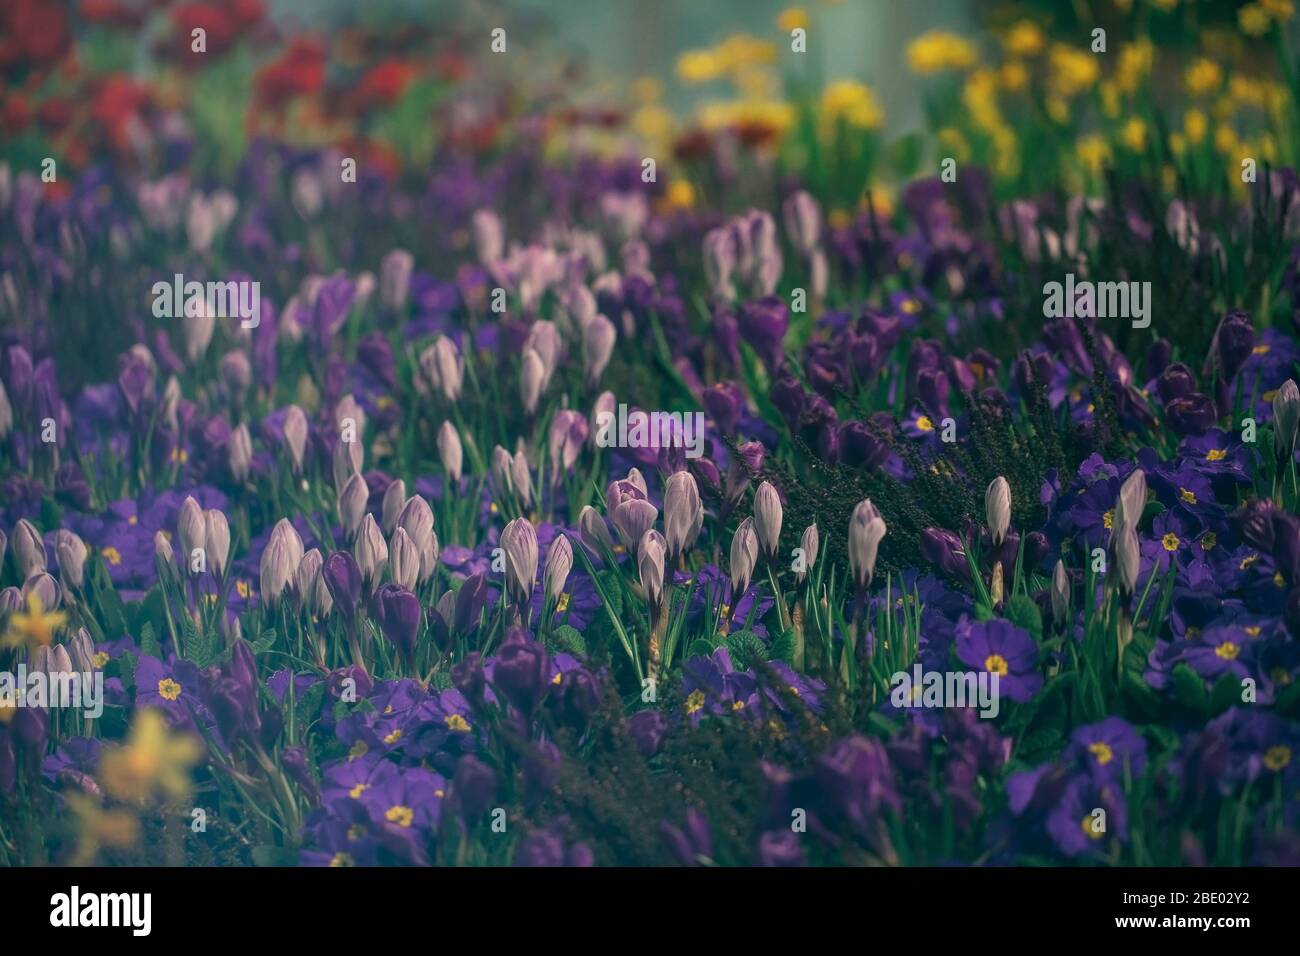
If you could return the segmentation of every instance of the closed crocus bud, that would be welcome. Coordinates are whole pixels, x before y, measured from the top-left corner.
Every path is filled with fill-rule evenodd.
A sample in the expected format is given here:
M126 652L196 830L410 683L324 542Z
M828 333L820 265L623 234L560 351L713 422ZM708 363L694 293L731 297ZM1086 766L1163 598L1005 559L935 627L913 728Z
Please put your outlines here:
M1132 594L1136 588L1141 562L1140 545L1136 530L1132 526L1125 524L1119 531L1115 546L1115 564L1121 592L1125 594Z
M1168 425L1179 435L1201 434L1215 425L1219 417L1218 409L1213 400L1199 392L1174 399L1165 405L1165 418Z
M750 483L750 473L760 468L764 459L765 451L764 446L758 442L746 442L736 448L738 454L731 457L726 478L726 494L728 501L734 503L738 501Z
M666 484L664 498L664 512L665 538L669 557L674 558L690 549L701 532L704 514L701 498L696 480L689 472L679 471L670 476Z
M999 546L1006 537L1011 521L1011 492L1009 484L1004 477L1000 476L992 481L986 490L986 522L994 546Z
M573 564L573 547L568 537L560 533L553 541L548 551L543 578L543 586L546 593L553 599L558 599L564 589Z
M850 520L848 547L851 567L857 589L864 590L869 587L873 578L880 543L888 529L882 517L870 500L866 498L856 506Z
M754 511L754 525L761 549L770 560L775 556L779 548L780 533L783 521L783 508L778 491L770 482L765 481L760 484L755 494Z
M219 376L228 394L237 401L241 401L251 384L252 380L252 366L247 356L243 351L236 349L228 352L223 356L219 364Z
M747 518L741 522L733 536L730 552L729 571L732 587L732 602L733 608L748 588L757 561L759 545L752 518Z
M617 407L617 400L612 391L604 391L597 398L593 406L589 421L590 434L593 441L598 447L604 440L601 435L609 436Z
M12 429L13 421L13 409L2 382L0 382L0 440L5 439Z
M1276 392L1272 404L1274 416L1275 448L1279 460L1286 461L1294 457L1298 428L1300 428L1300 390L1294 380L1288 379Z
M815 199L805 191L799 190L786 199L782 207L786 230L792 245L806 256L811 254L817 246L820 239L821 220L819 207Z
M366 514L362 520L353 550L367 593L372 592L378 585L388 562L388 549L387 544L377 523L372 514Z
M587 325L583 332L583 353L585 377L588 385L593 386L599 382L612 356L617 334L613 324L605 315L597 314Z
M390 482L384 493L381 510L381 527L385 534L391 535L397 526L401 512L407 500L405 481L399 478Z
M321 575L337 609L346 617L350 619L355 616L362 589L362 577L360 569L354 557L348 551L335 551L325 559Z
M491 266L501 258L504 251L504 228L500 217L493 211L481 208L474 213L471 220L476 252L480 263L485 266Z
M392 312L401 312L405 308L409 292L410 279L413 268L413 257L410 252L402 249L392 249L381 261L379 284L380 302L385 309Z
M337 505L338 518L346 538L350 540L354 538L366 513L366 508L369 498L369 488L364 478L359 474L353 474L339 495Z
M507 524L501 535L500 541L505 557L507 590L512 600L521 607L529 602L535 582L538 560L538 549L536 532L531 523L523 518L516 518Z
M1054 569L1050 594L1052 612L1054 620L1060 624L1065 624L1069 610L1070 596L1070 583L1068 574L1062 561L1058 560Z
M196 364L206 352L211 342L215 326L215 316L208 313L206 308L200 307L197 314L186 313L182 318L182 329L187 360L190 365Z
M520 376L520 395L524 413L531 416L536 413L545 383L546 373L544 364L538 353L531 348L524 353Z
M437 446L441 462L447 474L453 492L459 485L462 476L463 458L463 449L459 435L454 425L449 421L444 421L437 434Z
M299 610L306 609L314 612L313 603L317 582L323 562L323 557L319 549L314 548L304 554L296 569L290 584L292 599Z
M1213 347L1218 359L1222 376L1225 381L1231 381L1251 354L1254 346L1254 330L1250 314L1240 310L1235 310L1226 314L1215 334Z
M7 553L8 537L3 530L0 530L0 573L3 572L4 559Z
M666 545L664 537L658 531L651 529L644 534L638 546L637 559L640 582L650 605L657 609L663 602L666 553Z
M170 540L165 532L159 530L154 535L154 548L156 558L162 560L174 570L176 570L176 564L174 554L174 550Z
M340 492L352 476L361 473L363 464L363 449L361 443L356 441L350 442L340 440L335 446L332 456L332 472L336 493Z
M96 652L94 646L93 640L86 628L81 627L67 641L68 651L73 667L76 672L89 674L98 669L95 665Z
M288 545L283 538L273 537L262 554L260 564L260 589L262 602L269 608L273 609L278 606L281 597L286 589L295 569Z
M518 450L511 460L511 480L514 490L524 507L528 507L531 503L532 490L530 469L527 459L522 450Z
M463 358L458 348L446 335L440 335L421 355L419 361L420 367L430 387L448 401L453 403L459 400L463 383Z
M246 425L242 423L231 432L227 447L227 460L229 469L232 476L236 481L241 483L247 480L251 471L252 451L251 435Z
M436 533L432 529L420 548L420 562L419 583L423 584L431 578L436 568L440 554L440 546Z
M808 526L804 531L801 538L800 546L803 556L804 570L797 572L797 577L800 582L804 580L807 574L811 572L815 564L819 551L819 531L815 523Z
M420 578L420 553L419 549L404 529L398 527L393 531L389 544L389 563L391 576L394 582L409 590L415 590Z
M578 524L580 534L587 547L596 554L600 554L602 547L611 550L615 546L607 524L605 520L593 506L587 505L580 512Z
M491 462L491 470L494 481L500 494L508 494L513 492L513 459L509 452L498 444L493 450Z
M47 565L47 557L43 539L39 531L27 519L20 519L16 524L13 535L13 548L15 560L21 576L25 579L36 573L44 571Z
M25 601L21 590L13 586L9 586L0 591L0 612L12 612L21 611L25 606Z
M577 460L586 440L588 431L586 419L577 411L564 409L554 413L548 431L548 443L551 467L551 474L553 483L561 474L570 472Z
M292 564L295 568L302 559L304 554L304 544L299 533L288 518L281 518L274 527L272 531L272 538L279 538L284 541Z
M205 527L205 544L208 565L214 576L220 579L224 579L231 543L231 534L226 516L219 509L209 509L204 513Z
M283 431L285 444L290 456L293 472L296 474L301 473L309 430L306 416L302 409L296 405L290 405L286 411L283 423Z
M417 494L408 499L398 516L397 525L405 530L415 544L423 553L428 537L433 534L434 520L431 508L425 499Z
M1112 523L1115 533L1124 525L1136 529L1141 520L1147 497L1147 485L1144 472L1139 468L1135 468L1122 484Z
M43 608L47 610L55 610L61 605L61 592L57 581L47 572L42 571L31 576L24 583L21 590L25 605L28 597L33 594L39 599Z
M60 574L60 579L65 585L78 589L82 587L84 579L84 567L88 552L84 541L72 531L61 530L56 534L55 551Z
M392 583L381 586L376 592L373 601L375 617L384 635L398 650L404 660L409 663L415 652L422 616L419 600L410 590Z
M179 512L177 533L185 566L192 569L192 560L196 549L206 549L206 522L202 508L192 496L188 496L183 503Z
M723 301L729 301L735 297L735 289L732 283L732 273L736 264L737 252L734 238L730 229L724 227L712 230L706 234L703 243L703 259L705 275L713 297Z

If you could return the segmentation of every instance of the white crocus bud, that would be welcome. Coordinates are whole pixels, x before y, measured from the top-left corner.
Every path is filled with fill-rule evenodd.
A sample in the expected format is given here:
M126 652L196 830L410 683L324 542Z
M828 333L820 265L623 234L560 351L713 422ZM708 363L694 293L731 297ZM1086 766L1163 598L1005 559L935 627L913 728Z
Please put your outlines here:
M393 532L389 544L389 564L392 580L408 590L415 591L419 581L421 567L420 550L404 529L398 526Z
M438 432L437 439L437 446L441 462L447 473L450 486L449 493L454 493L459 486L462 475L463 459L463 449L459 435L454 425L449 421L444 421Z
M1004 477L1000 476L992 481L986 490L986 522L994 547L1000 545L1006 537L1011 524L1011 492L1009 484Z
M573 565L573 547L567 536L559 534L552 542L548 552L543 579L544 590L553 599L558 599L565 586Z
M730 552L729 570L732 586L732 605L734 606L748 588L757 561L759 544L752 517L741 522L733 536Z
M399 478L392 481L388 486L382 499L381 516L381 526L385 534L391 535L398 524L399 518L407 500L405 481Z
M231 534L226 516L219 509L209 509L204 512L205 528L205 544L209 568L217 579L224 579L231 545Z
M770 482L763 481L755 493L754 514L754 526L762 550L769 560L774 558L779 549L779 541L783 518L783 508L778 491Z
M856 506L851 518L849 529L849 554L851 567L857 589L864 590L869 587L873 578L880 543L887 532L887 525L870 500L866 498Z
M353 474L338 497L337 507L338 517L346 538L353 539L360 527L369 498L369 488L364 478L358 474Z

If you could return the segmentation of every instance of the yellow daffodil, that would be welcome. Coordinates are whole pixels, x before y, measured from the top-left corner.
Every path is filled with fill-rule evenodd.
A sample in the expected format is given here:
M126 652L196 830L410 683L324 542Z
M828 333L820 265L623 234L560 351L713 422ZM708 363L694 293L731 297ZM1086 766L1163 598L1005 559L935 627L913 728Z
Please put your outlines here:
M679 56L676 66L676 72L679 79L688 84L700 84L715 80L723 74L724 66L720 58L712 50L703 49L686 51Z
M1088 90L1096 83L1100 73L1097 56L1088 51L1079 49L1058 43L1053 46L1050 55L1049 87L1059 96L1072 97Z
M123 801L146 803L158 790L172 800L185 796L190 790L189 769L201 759L203 747L200 741L192 735L171 733L161 712L147 708L137 712L125 744L105 751L100 760L100 778L107 792Z
M1019 20L1003 38L1003 44L1008 53L1016 56L1033 57L1044 50L1046 41L1043 32L1036 24L1029 20Z
M1136 153L1145 152L1147 139L1147 127L1145 122L1137 117L1130 117L1120 130L1120 142L1129 150Z
M1110 148L1101 136L1093 134L1082 138L1076 144L1076 156L1089 174L1095 177L1099 175L1110 157Z
M846 79L832 82L824 88L820 104L821 120L826 127L833 129L841 118L850 126L860 129L876 129L883 125L885 117L870 88L861 82Z
M782 11L777 18L777 27L781 32L789 33L796 29L807 29L808 23L807 11L802 7L791 7Z
M1202 57L1194 61L1187 69L1185 75L1185 84L1189 93L1195 96L1206 94L1217 90L1222 81L1223 72L1219 64L1207 58Z
M26 610L14 612L10 617L8 632L3 643L8 647L25 646L33 649L51 645L55 632L67 623L67 614L60 611L46 611L38 594L34 588L27 596Z
M1271 19L1267 11L1261 4L1251 3L1240 8L1237 13L1239 27L1247 36L1256 37L1262 36L1270 30Z
M907 47L907 58L912 71L919 74L928 74L953 69L964 70L975 65L977 58L976 50L969 41L946 31L937 30L928 32L913 40Z
M79 793L68 793L67 800L68 806L79 821L79 840L71 864L75 866L87 866L92 864L103 847L122 848L134 845L139 837L139 821L131 811L123 809L104 810L93 797Z

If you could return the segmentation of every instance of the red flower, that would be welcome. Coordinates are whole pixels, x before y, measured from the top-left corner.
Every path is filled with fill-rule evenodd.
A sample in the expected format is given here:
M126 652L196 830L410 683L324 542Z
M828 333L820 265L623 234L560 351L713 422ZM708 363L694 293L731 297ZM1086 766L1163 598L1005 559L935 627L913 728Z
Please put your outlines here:
M91 117L103 127L107 137L116 149L123 151L129 148L128 130L130 122L149 101L151 95L148 87L124 74L111 74L103 78L92 99L90 111Z
M233 10L225 6L200 2L191 2L172 9L171 18L175 33L171 41L172 49L187 65L194 67L204 65L206 55L219 55L229 50L234 44L241 30L241 25L234 19ZM194 52L193 47L193 32L197 29L205 30L205 52Z
M0 71L16 67L49 65L56 61L70 48L72 40L65 5L59 0L5 0L0 5Z
M39 106L37 114L38 121L42 127L48 131L56 131L64 128L72 118L74 107L72 100L66 97L56 96L48 99Z
M419 66L393 59L387 59L374 66L361 78L348 97L349 107L358 112L363 112L373 107L391 105L399 99L419 71Z
M31 112L26 98L19 94L13 93L0 99L0 129L8 136L16 136L21 134L31 121Z
M88 22L120 27L132 27L140 25L145 18L147 8L136 6L129 6L118 0L80 0L78 9L81 18Z
M292 98L311 94L319 90L324 80L326 62L324 49L318 41L308 38L296 38L280 59L266 66L257 74L255 85L260 105L273 109L282 109Z

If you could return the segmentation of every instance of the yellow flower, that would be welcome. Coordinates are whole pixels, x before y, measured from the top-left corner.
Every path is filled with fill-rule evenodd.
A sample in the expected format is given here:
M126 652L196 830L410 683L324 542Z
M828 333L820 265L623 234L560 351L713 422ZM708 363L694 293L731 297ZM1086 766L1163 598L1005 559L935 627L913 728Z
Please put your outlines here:
M633 114L632 125L637 134L650 141L664 140L671 135L674 123L672 112L657 104L650 104L640 108Z
M1110 157L1110 148L1101 136L1094 134L1081 138L1076 144L1076 155L1083 167L1093 176L1098 176Z
M689 50L679 56L676 66L676 72L679 79L686 83L696 84L709 82L721 76L725 66L713 50Z
M1088 51L1076 49L1060 43L1053 45L1050 55L1050 65L1049 86L1060 96L1069 97L1077 95L1090 89L1096 82L1099 76L1100 70L1096 56Z
M960 165L969 161L971 157L971 150L969 144L958 129L951 127L946 127L938 131L938 141L942 155L954 158Z
M1189 143L1193 145L1199 144L1205 137L1208 130L1208 119L1202 111L1195 109L1190 109L1184 114L1184 132Z
M68 806L79 821L79 840L76 851L71 861L73 866L87 866L92 864L103 847L119 848L131 846L137 841L139 833L138 820L132 812L122 809L104 810L95 799L83 793L69 792L66 797Z
M777 58L777 50L774 43L745 34L735 34L724 40L715 51L725 71L733 71L746 67L773 64Z
M1027 69L1021 61L1015 60L1009 60L1003 64L999 71L999 77L1002 88L1009 92L1018 92L1024 90L1029 85L1029 74Z
M1124 45L1120 51L1115 76L1115 80L1121 91L1131 94L1137 90L1143 80L1151 71L1154 60L1154 47L1150 40L1143 38L1133 43Z
M1221 124L1216 127L1214 143L1216 150L1224 154L1234 154L1239 151L1240 141L1234 129L1226 124Z
M997 76L993 71L983 69L972 72L967 78L962 91L962 103L976 127L987 133L992 133L1005 125L1002 119L997 100Z
M1145 150L1147 139L1147 128L1145 122L1137 117L1131 117L1123 126L1120 133L1120 140L1126 148L1134 152L1140 153Z
M1019 20L1003 38L1003 44L1008 53L1018 56L1034 56L1041 52L1045 45L1045 37L1040 28L1030 20Z
M695 190L690 181L683 179L675 179L669 185L666 192L666 205L671 209L690 209L695 203ZM568 594L562 594L560 601L567 606L568 602Z
M928 32L913 40L907 47L907 58L913 73L928 74L950 69L967 69L975 65L977 57L975 49L968 41L952 33L938 30Z
M778 15L776 23L779 30L786 33L790 33L796 29L807 29L808 23L807 11L802 7L791 7L784 10Z
M1212 60L1202 57L1194 61L1188 68L1185 74L1185 82L1188 92L1192 95L1202 95L1217 90L1221 83L1223 75L1221 67Z
M844 79L832 82L823 89L820 105L820 119L825 126L833 129L841 118L850 126L859 129L876 129L883 125L885 117L870 88L857 80Z
M100 758L100 777L107 791L115 797L124 801L146 803L158 789L171 799L178 799L186 795L190 788L189 768L198 763L202 755L202 744L197 738L187 734L172 734L159 710L147 708L137 712L125 744L106 750Z
M4 642L5 646L12 647L25 645L33 649L51 645L55 632L67 622L67 614L60 611L46 612L41 599L34 588L27 596L26 611L18 611L11 614L9 621L9 629Z
M1241 104L1263 109L1266 104L1267 90L1265 84L1241 74L1235 74L1229 79L1228 88L1228 94L1231 99Z
M1292 0L1259 0L1259 5L1274 19L1282 21L1291 19L1294 13L1294 6Z
M1266 9L1260 4L1251 3L1239 8L1237 15L1239 26L1243 33L1252 37L1258 37L1268 32L1270 24L1270 18Z

